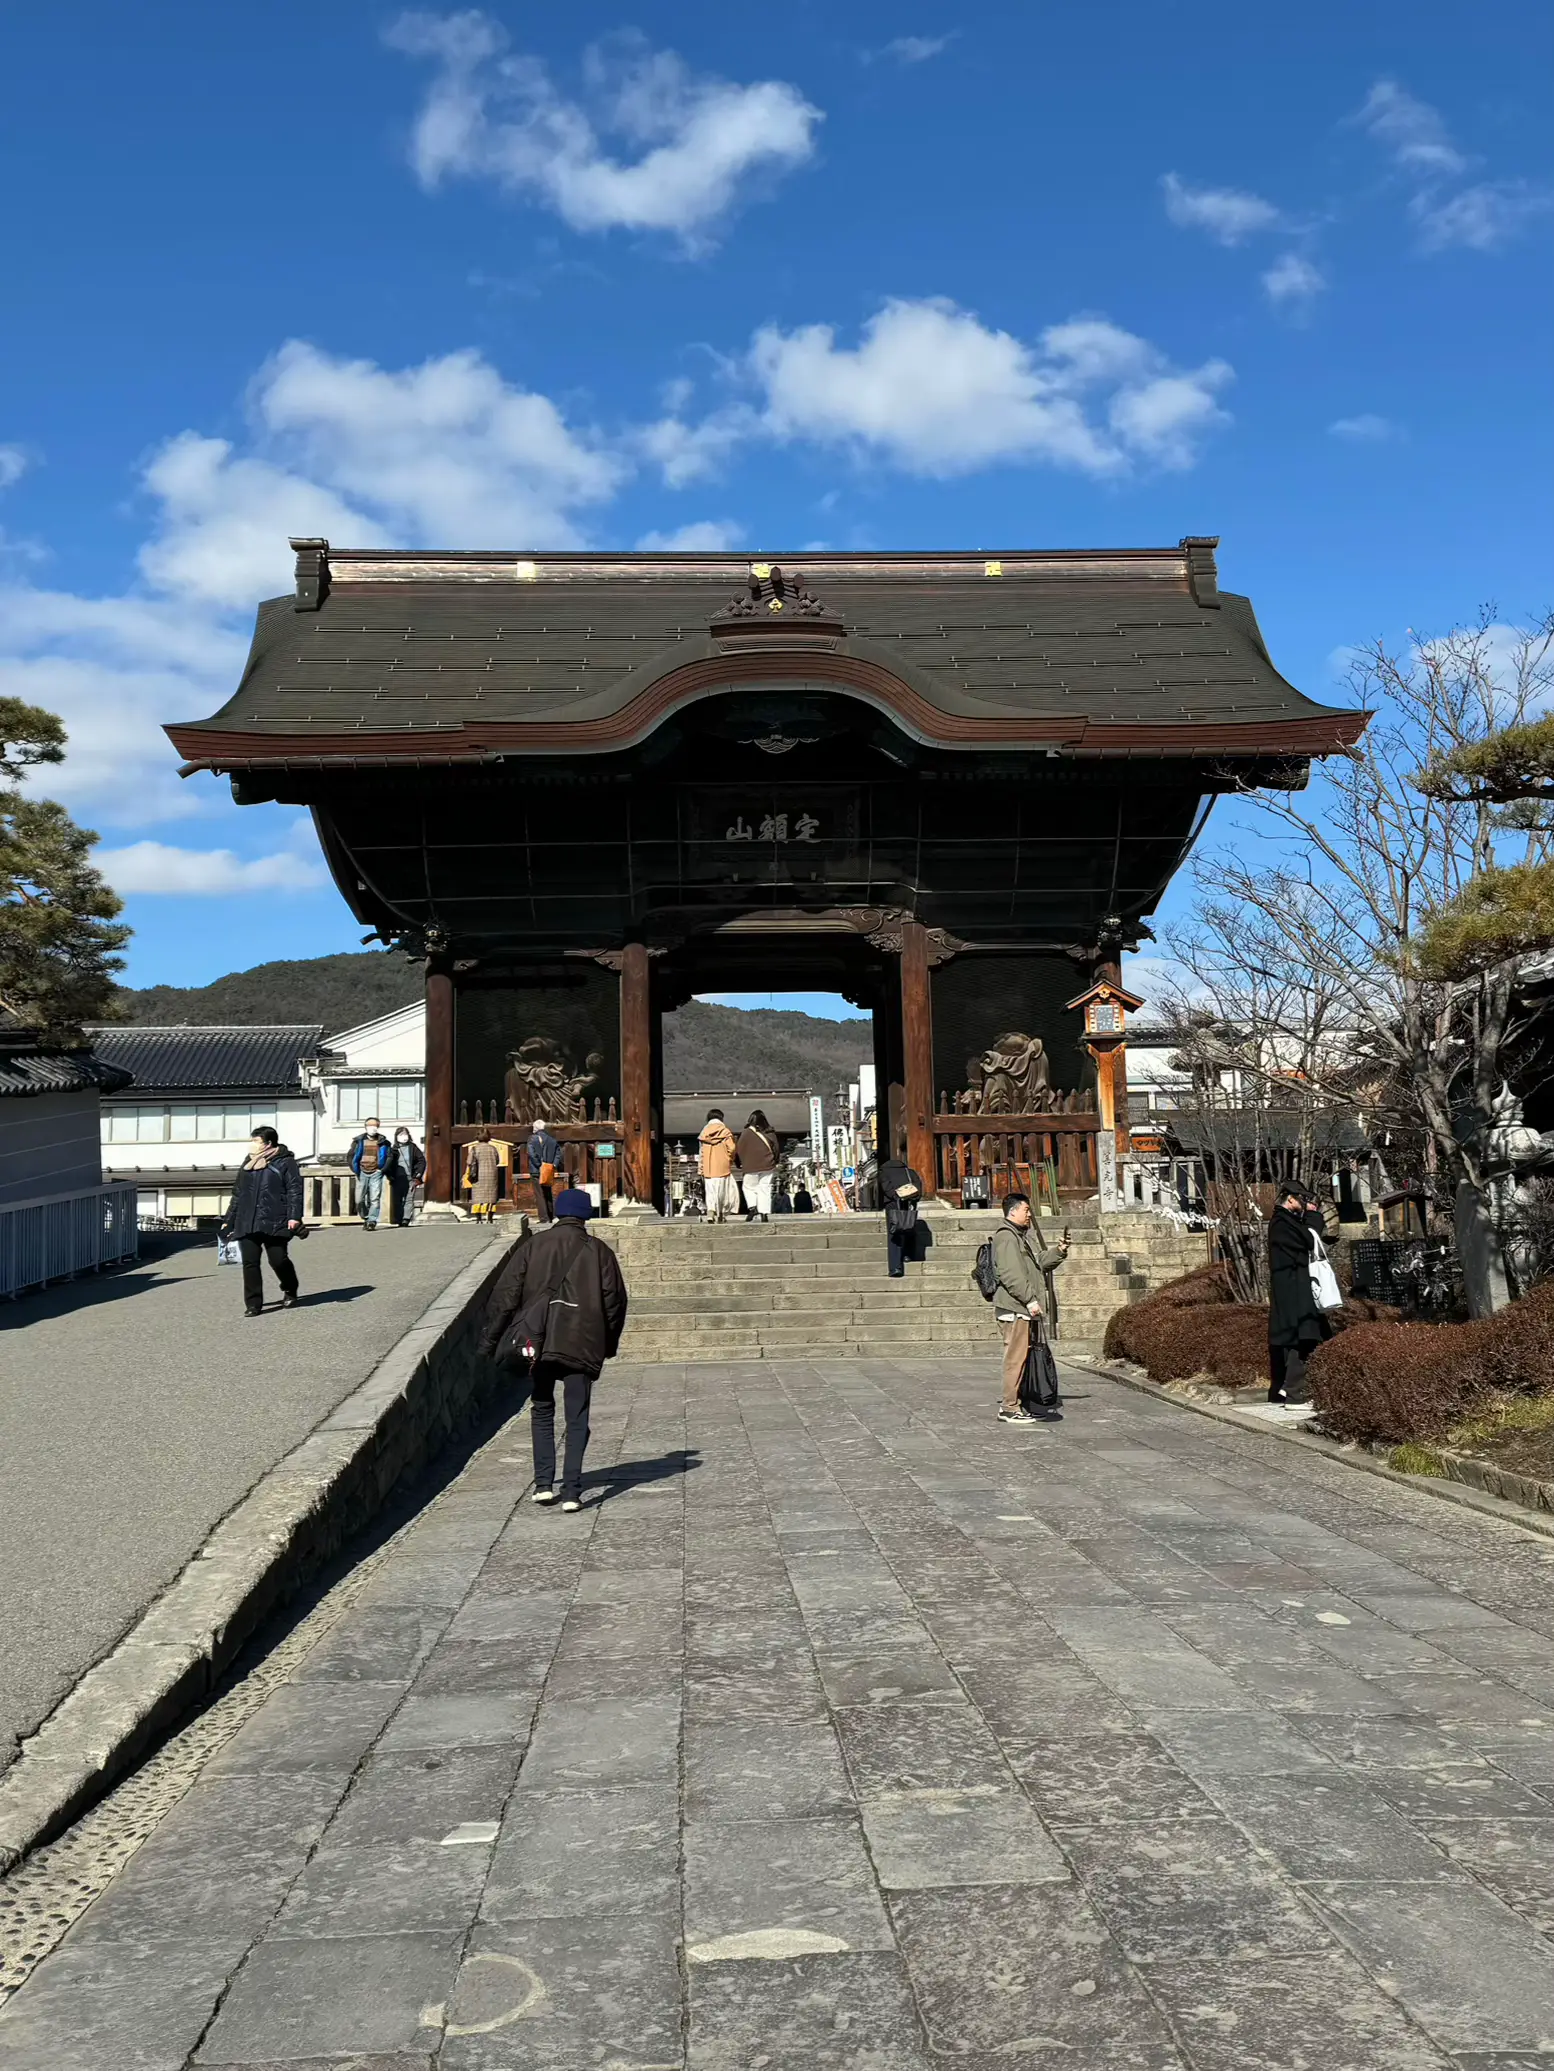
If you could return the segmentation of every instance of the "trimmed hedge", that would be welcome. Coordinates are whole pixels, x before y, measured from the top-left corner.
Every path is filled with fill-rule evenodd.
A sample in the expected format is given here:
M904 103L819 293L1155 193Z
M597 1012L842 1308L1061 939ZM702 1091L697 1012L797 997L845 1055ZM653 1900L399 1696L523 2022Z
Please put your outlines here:
M1158 1383L1206 1374L1225 1387L1266 1387L1269 1375L1267 1306L1234 1301L1224 1267L1211 1264L1170 1282L1112 1316L1104 1338L1104 1355L1137 1363ZM1350 1297L1335 1324L1341 1331L1388 1313L1367 1300Z
M1268 1368L1266 1308L1234 1302L1223 1267L1207 1265L1163 1286L1136 1303L1113 1314L1104 1339L1105 1356L1126 1359L1144 1367L1155 1381L1175 1380L1206 1372L1228 1387L1266 1383Z
M1438 1439L1496 1394L1554 1394L1554 1284L1546 1284L1492 1317L1463 1324L1376 1322L1351 1327L1317 1350L1310 1364L1313 1396L1327 1428L1342 1438L1396 1445Z

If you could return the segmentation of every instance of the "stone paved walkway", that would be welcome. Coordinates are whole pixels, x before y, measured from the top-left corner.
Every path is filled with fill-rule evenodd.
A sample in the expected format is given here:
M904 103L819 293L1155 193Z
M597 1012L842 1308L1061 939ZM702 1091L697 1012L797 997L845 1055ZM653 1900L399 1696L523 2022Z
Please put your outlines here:
M223 1751L0 2017L0 2071L178 2071L184 2064L414 2071L1005 2071L1012 2063L1084 2071L1408 2071L1548 2065L1554 2039L1554 1545L1282 1444L1073 1373L1067 1422L1023 1432L996 1424L987 1367L880 1364L620 1369L601 1388L591 1505L573 1519L520 1502L525 1430L511 1425L410 1529L349 1613Z
M485 1241L467 1225L429 1225L368 1236L356 1227L321 1230L293 1249L304 1293L299 1309L244 1323L239 1270L216 1265L214 1237L184 1246L153 1238L139 1264L0 1305L0 1772L12 1761L17 1741L31 1732L192 1557L217 1522L368 1375ZM266 1268L268 1300L278 1294Z

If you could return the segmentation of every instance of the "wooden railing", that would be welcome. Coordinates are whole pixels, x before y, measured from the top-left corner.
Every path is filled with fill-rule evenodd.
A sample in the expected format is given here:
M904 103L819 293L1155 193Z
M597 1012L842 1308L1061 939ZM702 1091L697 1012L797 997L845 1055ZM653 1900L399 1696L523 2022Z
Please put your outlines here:
M1097 1147L1100 1125L1095 1111L1001 1116L941 1113L933 1118L938 1194L959 1196L964 1178L986 1176L993 1206L1002 1193L1020 1191L1055 1206L1062 1197L1095 1195L1099 1186Z
M604 1203L625 1191L624 1127L613 1118L582 1123L546 1125L562 1147L562 1172L582 1185L598 1184ZM490 1138L514 1146L505 1173L505 1190L497 1206L534 1212L538 1206L528 1171L526 1148L533 1126L528 1122L485 1123ZM464 1122L453 1127L455 1201L465 1198L463 1176L467 1160L466 1146L480 1137L481 1125ZM558 1172L557 1187L566 1182Z

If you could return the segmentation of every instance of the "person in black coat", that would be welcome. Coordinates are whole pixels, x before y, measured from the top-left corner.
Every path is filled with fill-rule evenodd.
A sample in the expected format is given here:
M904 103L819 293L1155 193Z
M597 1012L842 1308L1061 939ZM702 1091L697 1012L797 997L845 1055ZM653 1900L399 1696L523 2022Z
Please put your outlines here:
M906 1163L905 1146L900 1146L894 1156L878 1166L877 1187L886 1222L888 1271L891 1277L904 1277L906 1259L920 1257L920 1237L918 1213L923 1191L921 1175Z
M408 1128L402 1125L396 1129L389 1151L389 1160L385 1172L390 1202L390 1227L407 1227L413 1218L413 1193L425 1177L426 1156Z
M588 1440L591 1393L606 1360L615 1355L626 1321L628 1294L614 1251L588 1233L585 1220L592 1203L581 1190L568 1189L555 1196L555 1224L519 1243L498 1279L488 1302L481 1351L511 1368L530 1367L531 1423L535 1484L532 1501L544 1505L556 1501L555 1398L559 1384L565 1408L565 1451L560 1489L561 1509L576 1512L581 1506L581 1470Z
M261 1253L266 1257L280 1287L282 1308L296 1306L299 1280L289 1254L289 1241L302 1223L303 1191L301 1171L293 1154L281 1144L276 1129L263 1125L253 1132L250 1153L239 1171L221 1229L222 1237L238 1239L242 1262L245 1316L258 1316L264 1308Z
M1331 1335L1329 1321L1317 1305L1310 1278L1313 1246L1305 1189L1293 1183L1282 1186L1268 1233L1270 1292L1269 1335L1270 1357L1269 1401L1295 1407L1310 1401L1305 1365L1316 1345Z

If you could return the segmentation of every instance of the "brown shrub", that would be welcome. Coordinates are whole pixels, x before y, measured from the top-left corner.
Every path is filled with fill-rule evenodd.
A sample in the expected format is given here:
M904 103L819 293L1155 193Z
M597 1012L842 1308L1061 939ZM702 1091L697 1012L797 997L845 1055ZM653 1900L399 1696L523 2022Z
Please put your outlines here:
M1196 1267L1190 1272L1155 1289L1138 1306L1156 1306L1182 1308L1232 1304L1234 1297L1225 1268L1220 1263Z
M1459 1325L1391 1322L1363 1324L1346 1330L1318 1350L1310 1364L1313 1394L1326 1426L1339 1436L1366 1442L1400 1443L1437 1440L1495 1393L1554 1393L1554 1288L1541 1287L1493 1317Z
M1266 1385L1268 1374L1267 1311L1260 1306L1228 1303L1189 1308L1144 1303L1127 1313L1133 1321L1127 1338L1136 1349L1124 1355L1143 1365L1152 1379L1161 1382L1207 1373L1226 1386Z
M1481 1327L1388 1321L1360 1324L1342 1331L1316 1351L1309 1366L1313 1397L1327 1429L1344 1439L1395 1444L1436 1438L1481 1399L1487 1389L1471 1335Z
M1106 1357L1125 1359L1144 1367L1152 1379L1161 1382L1206 1372L1227 1386L1265 1385L1269 1367L1267 1343L1268 1313L1265 1306L1235 1303L1223 1265L1208 1265L1163 1285L1136 1303L1117 1311L1109 1321L1103 1347ZM1333 1323L1340 1329L1394 1314L1369 1300L1351 1297Z
M1554 1283L1544 1282L1526 1296L1479 1325L1467 1326L1483 1333L1482 1361L1487 1383L1498 1390L1522 1394L1554 1394Z

